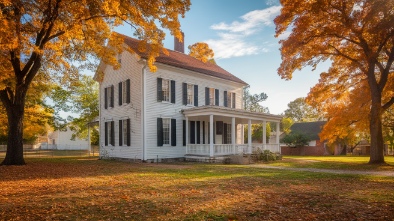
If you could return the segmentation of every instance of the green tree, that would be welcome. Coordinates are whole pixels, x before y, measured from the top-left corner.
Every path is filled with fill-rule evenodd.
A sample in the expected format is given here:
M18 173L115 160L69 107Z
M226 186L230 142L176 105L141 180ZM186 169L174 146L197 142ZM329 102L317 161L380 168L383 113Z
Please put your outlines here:
M169 29L172 35L182 40L180 28L179 15L184 16L190 5L190 0L165 1L159 0L137 0L129 1L107 0L72 1L60 0L33 0L29 1L15 0L0 0L0 39L4 39L0 44L0 99L6 111L9 128L6 155L1 165L24 165L23 150L23 120L25 109L27 91L40 70L48 72L58 77L63 76L65 83L73 81L80 68L87 67L94 71L97 64L97 58L106 63L116 68L120 66L115 55L125 50L122 37L111 33L114 27L124 24L128 24L135 29L135 34L141 41L141 51L148 42L152 46L145 50L148 54L147 64L153 72L157 70L154 64L156 58L163 47L162 41L165 37L164 29ZM77 67L75 61L79 61Z
M297 147L307 146L311 140L309 136L305 134L297 132L291 132L285 136L281 141L281 142L286 144L287 146L296 148Z
M318 111L308 104L306 103L305 98L301 97L296 99L288 104L288 109L286 109L284 113L285 117L290 118L295 122L307 122L320 120L323 118L319 115Z
M63 119L55 125L55 129L62 129L68 126L73 132L72 139L78 138L82 139L86 139L88 135L88 126L90 125L93 133L92 142L95 142L96 136L95 138L96 133L93 131L97 130L97 126L92 123L99 117L99 91L98 84L91 76L81 75L77 81L74 81L66 87L58 85L54 87L51 98L55 102L54 108L59 119L61 119L59 115L59 111L71 112L79 116L77 117L68 116L67 121Z
M260 104L261 102L265 101L268 97L266 93L254 94L255 95L250 94L250 87L249 85L245 87L243 93L244 109L249 111L256 112L269 113L269 111L268 107L265 107Z
M369 115L364 117L369 119L369 128L371 139L370 163L384 163L382 123L382 115L394 102L393 90L394 34L394 1L380 0L369 1L361 0L327 1L281 0L282 7L281 13L274 21L276 25L276 36L278 37L291 27L293 31L288 38L280 41L282 61L277 73L283 78L291 79L294 72L306 66L316 67L322 61L331 60L331 66L327 73L322 73L318 86L321 90L315 90L309 95L320 99L319 105L323 106L332 104L341 99L341 94L351 91L362 93L365 89L367 93L364 97L368 102ZM353 105L353 109L360 108Z

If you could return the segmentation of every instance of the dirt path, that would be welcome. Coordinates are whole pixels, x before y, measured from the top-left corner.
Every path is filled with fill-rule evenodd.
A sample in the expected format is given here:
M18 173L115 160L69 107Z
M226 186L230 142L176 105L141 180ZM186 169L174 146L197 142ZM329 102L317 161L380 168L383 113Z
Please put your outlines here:
M287 167L277 166L265 165L259 164L261 165L250 165L253 167L262 168L277 169L284 170L299 171L314 172L323 173L342 174L363 175L383 176L394 177L394 171L369 171L349 170L324 169L312 168L297 168Z

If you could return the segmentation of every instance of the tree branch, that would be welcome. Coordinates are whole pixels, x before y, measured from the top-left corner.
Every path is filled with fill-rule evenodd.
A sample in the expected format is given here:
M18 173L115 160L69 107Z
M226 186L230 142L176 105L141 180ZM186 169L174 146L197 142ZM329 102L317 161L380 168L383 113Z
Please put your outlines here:
M392 97L387 103L382 106L383 111L385 111L389 108L390 108L391 105L394 104L394 97Z

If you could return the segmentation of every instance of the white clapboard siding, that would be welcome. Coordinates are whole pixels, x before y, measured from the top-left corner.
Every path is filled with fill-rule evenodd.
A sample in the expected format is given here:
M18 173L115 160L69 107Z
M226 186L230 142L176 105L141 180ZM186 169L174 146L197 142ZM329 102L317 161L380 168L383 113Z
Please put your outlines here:
M236 108L242 108L242 88L243 87L228 81L203 75L198 73L176 68L173 68L165 65L157 64L158 69L154 74L148 70L145 72L147 93L145 102L146 106L146 125L147 129L146 142L146 159L167 158L172 158L183 157L186 152L186 148L183 144L183 126L184 117L180 110L187 108L192 108L182 104L182 83L198 84L198 102L199 106L205 106L205 87L219 89L219 105L223 106L224 91L232 92L236 93ZM176 119L177 146L157 146L157 118L171 118ZM176 98L175 104L166 102L157 102L157 78L175 80ZM237 137L240 137L240 132L237 130Z
M102 82L100 86L100 144L102 151L108 154L112 157L122 158L141 159L142 155L142 132L141 128L142 120L142 67L144 66L137 62L136 57L128 52L123 52L121 58L121 67L115 71L111 66L107 65L104 71L105 74ZM119 120L130 118L131 146L124 145L119 147ZM118 97L118 82L125 81L130 78L130 103L119 106ZM115 138L115 146L105 146L105 122L111 121L114 120ZM114 85L114 107L109 107L105 110L104 95L104 88L112 85Z

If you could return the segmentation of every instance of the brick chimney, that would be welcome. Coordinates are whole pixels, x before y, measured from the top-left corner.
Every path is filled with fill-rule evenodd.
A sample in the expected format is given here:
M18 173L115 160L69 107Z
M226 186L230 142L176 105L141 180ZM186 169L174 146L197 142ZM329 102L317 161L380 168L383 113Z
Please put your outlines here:
M179 52L184 53L184 43L185 39L184 37L184 33L182 32L183 41L181 43L178 38L174 37L174 50Z

